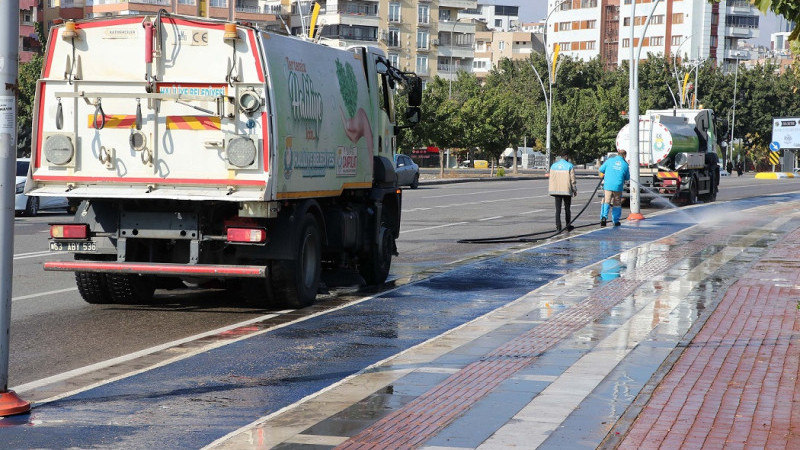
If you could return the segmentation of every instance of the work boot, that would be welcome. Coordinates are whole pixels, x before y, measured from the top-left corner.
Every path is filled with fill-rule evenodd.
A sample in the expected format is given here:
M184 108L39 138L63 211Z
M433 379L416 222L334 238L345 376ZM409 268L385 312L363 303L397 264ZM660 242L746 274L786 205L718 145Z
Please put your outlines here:
M570 225L569 224L566 228L566 231L569 232L573 231L575 228L574 226Z
M600 222L600 226L603 227L605 227L607 223L607 219L606 217L602 217Z
M615 221L614 224L614 226L619 226L622 224L618 221Z

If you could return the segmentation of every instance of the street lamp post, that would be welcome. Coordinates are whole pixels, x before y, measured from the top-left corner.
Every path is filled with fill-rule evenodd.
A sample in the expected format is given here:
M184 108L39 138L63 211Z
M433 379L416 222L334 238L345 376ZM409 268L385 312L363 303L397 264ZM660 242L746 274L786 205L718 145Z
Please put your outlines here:
M459 23L460 19L456 19L453 23L451 30L450 37L450 54L448 72L449 70L449 89L448 98L451 98L452 94L452 82L454 77L453 68L453 58L454 44L453 39L455 27Z
M737 53L735 73L734 88L733 100L732 113L731 127L730 146L730 160L732 164L732 158L734 146L734 137L735 117L735 113L737 94L738 70L739 64L738 53Z
M655 0L645 23L639 43L638 52L635 46L635 15L636 1L631 1L630 30L630 46L631 50L630 57L629 116L629 147L631 151L630 164L630 212L627 220L640 220L644 219L640 209L640 191L639 122L638 69L638 63L644 41L644 37L648 28L653 14L660 0Z
M549 47L547 37L549 17L564 3L571 2L571 0L561 0L556 2L546 17L544 25L543 40L545 57L548 70L548 85L549 89L545 87L542 79L535 66L531 62L530 64L536 75L542 89L546 105L546 163L546 172L549 172L551 161L551 138L552 106L552 92L556 74L558 51L548 54Z

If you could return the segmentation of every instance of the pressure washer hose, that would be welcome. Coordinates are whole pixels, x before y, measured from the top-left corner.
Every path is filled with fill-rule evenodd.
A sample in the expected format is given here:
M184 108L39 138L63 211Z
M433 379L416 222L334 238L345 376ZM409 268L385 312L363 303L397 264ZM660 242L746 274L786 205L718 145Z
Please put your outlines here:
M457 243L474 244L514 243L525 243L534 242L551 238L561 234L566 228L566 227L561 230L552 230L533 233L509 236L469 239L458 240ZM602 177L587 201L587 202L580 211L567 225L568 227L577 220L593 201L595 195L603 182ZM574 227L579 228L593 226L593 223ZM533 237L533 236L545 235L540 237Z

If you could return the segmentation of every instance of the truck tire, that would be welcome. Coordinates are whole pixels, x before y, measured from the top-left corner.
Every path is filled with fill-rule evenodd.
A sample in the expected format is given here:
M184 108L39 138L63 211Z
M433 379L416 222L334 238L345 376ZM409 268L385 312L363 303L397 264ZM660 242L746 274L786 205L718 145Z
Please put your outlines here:
M106 274L110 295L114 303L121 304L147 304L152 302L155 285L154 280L149 277L132 274Z
M26 216L33 217L37 215L39 210L39 197L28 197L24 213Z
M379 285L384 283L388 276L391 265L392 256L394 251L395 245L393 233L387 227L382 226L380 231L379 242L372 246L365 258L360 261L358 269L360 274L364 279L368 285Z
M316 297L319 288L321 275L321 240L320 233L316 218L311 213L306 213L300 224L298 237L294 247L295 251L295 259L274 261L272 265L272 270L270 274L275 300L290 308L301 308L312 305Z
M693 176L690 182L687 200L689 205L693 205L697 203L698 199L698 183L697 178Z
M76 283L80 294L84 301L91 304L107 304L114 303L109 290L105 274L100 273L82 272L75 272Z
M245 278L228 281L228 290L233 292L235 296L239 298L247 305L259 308L270 308L275 306L274 295L270 279L258 279Z

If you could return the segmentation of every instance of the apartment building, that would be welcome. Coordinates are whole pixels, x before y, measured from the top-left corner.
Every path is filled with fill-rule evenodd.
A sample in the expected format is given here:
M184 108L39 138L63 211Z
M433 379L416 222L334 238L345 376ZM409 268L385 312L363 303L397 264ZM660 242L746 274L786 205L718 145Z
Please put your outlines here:
M330 45L345 47L352 45L377 45L385 49L391 62L402 69L414 71L426 81L437 75L447 79L454 79L459 70L470 71L472 66L475 25L472 21L459 19L459 12L477 6L477 2L469 0L319 0L321 8L318 20L319 34ZM291 20L292 34L307 34L307 19L314 2L300 2L301 8L293 7Z
M484 23L489 31L506 31L517 30L519 27L519 6L500 5L488 4L478 4L476 8L466 9L459 13L459 18L467 20L473 20Z
M35 28L35 24L38 20L38 17L40 12L38 0L19 0L19 62L24 63L30 61L33 57L41 48L41 43Z
M77 19L140 14L156 14L161 8L171 13L243 22L262 28L273 28L283 26L278 15L285 14L288 19L290 0L131 0L127 1L113 0L45 0L48 2L44 9L43 21L46 30L58 20Z
M496 67L502 59L521 60L527 60L533 52L543 53L544 45L541 34L518 31L490 31L477 31L475 37L475 51L472 71L480 81L487 77L492 68Z
M737 60L749 58L745 50L740 49L740 43L758 36L759 11L746 0L724 0L718 3L711 3L704 0L665 0L655 4L650 0L637 0L635 14L631 24L632 0L550 0L547 24L547 45L552 49L555 44L559 44L561 53L583 60L601 57L609 68L630 60L631 42L637 49L641 38L642 46L641 58L646 58L648 53L672 56L686 60L715 60L719 64L731 64ZM631 40L631 26L635 32Z

